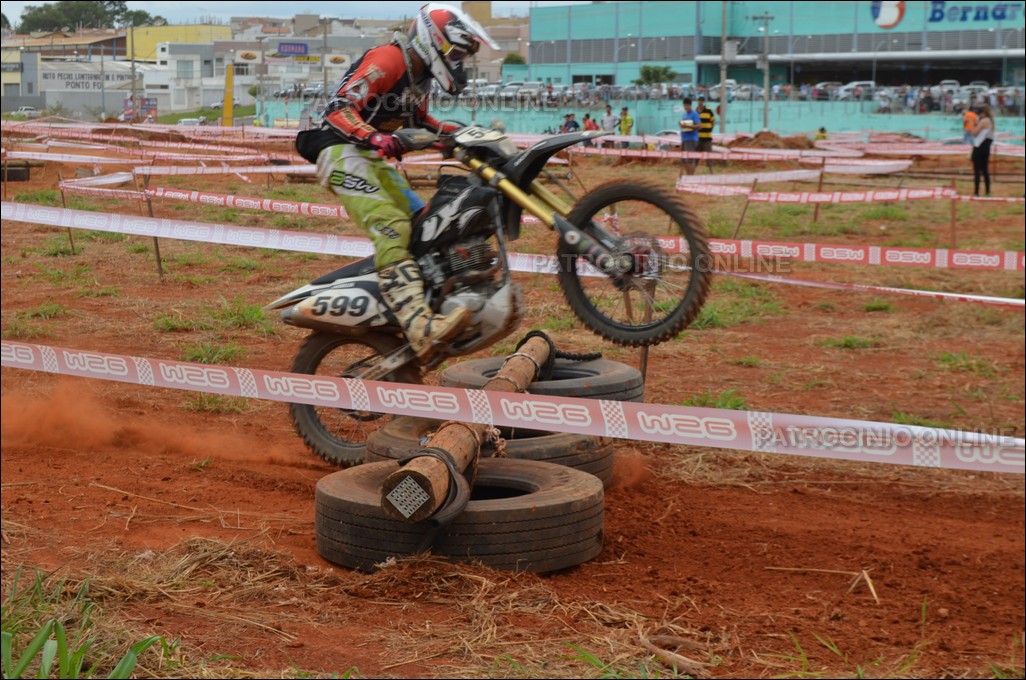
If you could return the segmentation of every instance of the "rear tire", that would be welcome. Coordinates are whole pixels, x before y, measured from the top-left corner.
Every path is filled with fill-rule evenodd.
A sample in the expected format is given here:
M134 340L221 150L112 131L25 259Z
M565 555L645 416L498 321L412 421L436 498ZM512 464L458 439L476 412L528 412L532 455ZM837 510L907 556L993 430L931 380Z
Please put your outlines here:
M325 461L343 467L358 465L364 461L367 439L373 431L387 423L393 417L386 414L292 403L290 407L290 417L297 432L309 448ZM291 372L312 375L328 375L332 377L349 377L354 367L361 362L392 352L404 344L399 338L385 334L370 334L359 336L348 336L325 332L313 332L306 340L294 360ZM421 384L420 372L409 366L404 366L385 377L384 381Z
M600 359L589 361L573 361L565 359L555 359L551 379L535 381L526 389L529 394L640 402L644 400L644 380L639 370L623 363ZM439 384L443 386L481 389L488 380L497 374L505 359L501 357L491 357L460 362L447 368L440 374Z

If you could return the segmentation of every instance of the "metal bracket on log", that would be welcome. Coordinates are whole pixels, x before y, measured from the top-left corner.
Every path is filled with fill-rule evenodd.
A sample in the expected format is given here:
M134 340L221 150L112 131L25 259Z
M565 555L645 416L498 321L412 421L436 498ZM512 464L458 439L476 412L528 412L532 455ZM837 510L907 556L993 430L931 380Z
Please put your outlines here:
M388 516L398 520L418 522L428 519L442 507L449 493L450 477L449 469L441 459L424 451L425 455L412 454L416 457L387 477L383 483L381 494L381 507ZM483 386L483 390L501 392L524 392L537 376L541 368L548 360L551 345L542 337L532 337L507 359L500 371ZM450 455L461 474L475 464L480 452L480 446L492 425L456 422L443 425L431 437L424 449L443 450Z

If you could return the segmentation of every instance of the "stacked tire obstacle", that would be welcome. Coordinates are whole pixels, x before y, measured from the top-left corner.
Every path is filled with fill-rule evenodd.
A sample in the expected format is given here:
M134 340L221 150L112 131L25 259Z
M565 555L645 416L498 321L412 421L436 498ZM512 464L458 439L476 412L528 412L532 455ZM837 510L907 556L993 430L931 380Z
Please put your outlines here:
M603 548L604 488L613 480L614 442L609 438L533 430L501 431L498 445L493 441L483 442L475 471L467 471L473 488L465 509L450 523L440 527L431 521L409 522L394 518L384 511L381 490L385 480L399 468L399 460L423 450L440 421L404 415L392 420L368 438L365 464L326 476L317 485L315 526L318 549L323 558L341 566L369 571L392 558L418 554L430 548L431 554L459 562L477 562L503 570L549 572L577 565L595 557ZM526 391L532 394L641 402L644 395L643 377L636 368L608 360L574 361L556 358L549 379L532 382ZM504 357L464 361L440 373L442 386L480 389L502 369Z

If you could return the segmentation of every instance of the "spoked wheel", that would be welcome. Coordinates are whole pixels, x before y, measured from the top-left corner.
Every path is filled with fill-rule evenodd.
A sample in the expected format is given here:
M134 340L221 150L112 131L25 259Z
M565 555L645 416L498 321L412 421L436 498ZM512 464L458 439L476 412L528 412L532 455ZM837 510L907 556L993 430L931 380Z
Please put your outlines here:
M353 410L293 403L290 406L290 416L297 432L311 450L326 461L345 468L364 462L367 438L393 416L361 410ZM297 355L292 368L293 373L339 377L357 377L361 366L379 356L392 352L403 344L399 339L388 335L343 336L331 333L315 332L309 336ZM420 374L414 367L404 366L380 380L407 383L421 383Z
M586 267L578 271L584 260L564 240L559 241L559 281L570 306L583 323L601 336L618 344L634 346L652 345L671 339L695 319L708 293L711 263L705 232L698 218L678 195L650 183L614 181L600 186L585 196L574 208L568 217L569 221L611 250L616 262L616 275L611 277Z

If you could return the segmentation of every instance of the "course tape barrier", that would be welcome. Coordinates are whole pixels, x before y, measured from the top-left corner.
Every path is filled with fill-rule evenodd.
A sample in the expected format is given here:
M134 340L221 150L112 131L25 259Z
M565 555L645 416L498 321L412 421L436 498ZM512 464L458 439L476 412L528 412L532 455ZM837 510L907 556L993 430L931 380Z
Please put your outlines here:
M258 247L352 257L364 257L373 253L371 242L364 237L346 236L195 222L76 210L11 202L0 205L0 218L15 221L146 236L250 247ZM857 262L873 264L909 264L949 268L1007 270L1026 268L1026 252L991 253L980 251L957 251L806 244L721 240L711 244L710 250L715 255L743 257L786 258L817 262ZM513 270L532 273L556 273L557 261L553 256L510 253L510 265ZM1022 300L891 288L873 288L891 293L938 297L1021 307ZM667 252L678 253L684 251L684 242L678 237L661 237L658 244ZM769 281L786 283L792 280L773 277Z
M164 388L398 415L420 415L496 426L515 427L652 442L864 462L900 464L921 467L1024 474L1026 441L1008 436L874 422L800 415L534 395L361 380L192 363L62 348L3 340L0 346L0 366Z
M743 272L720 271L719 273L757 281L834 290L908 295L941 300L989 304L1026 309L1026 300L1012 298L909 289L903 289L866 284L851 284L813 281L781 277L776 275L759 274Z

